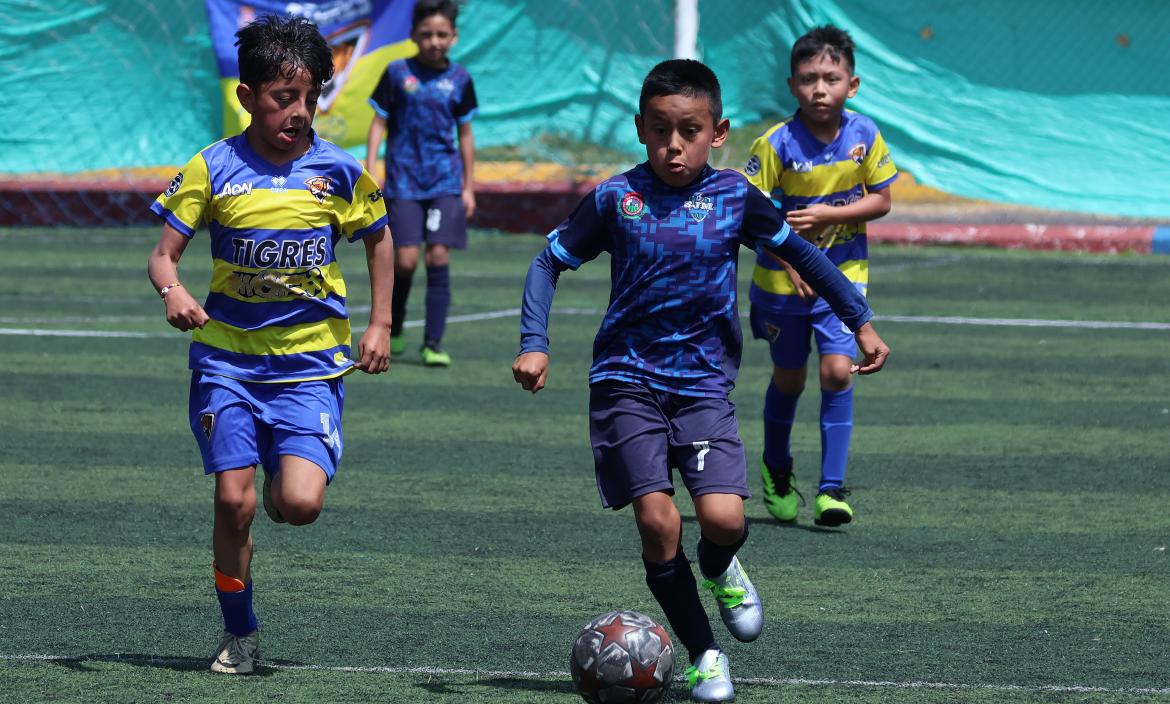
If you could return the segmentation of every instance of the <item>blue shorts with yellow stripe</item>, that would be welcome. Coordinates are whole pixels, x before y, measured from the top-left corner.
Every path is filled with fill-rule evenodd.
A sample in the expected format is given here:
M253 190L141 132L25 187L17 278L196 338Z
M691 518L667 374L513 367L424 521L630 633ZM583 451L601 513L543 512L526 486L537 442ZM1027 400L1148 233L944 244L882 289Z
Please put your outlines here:
M344 386L341 378L287 383L256 383L195 371L192 375L189 408L191 429L199 445L206 475L260 464L272 476L279 470L279 456L290 455L304 458L318 465L331 482L339 464L343 448L341 421L344 399Z

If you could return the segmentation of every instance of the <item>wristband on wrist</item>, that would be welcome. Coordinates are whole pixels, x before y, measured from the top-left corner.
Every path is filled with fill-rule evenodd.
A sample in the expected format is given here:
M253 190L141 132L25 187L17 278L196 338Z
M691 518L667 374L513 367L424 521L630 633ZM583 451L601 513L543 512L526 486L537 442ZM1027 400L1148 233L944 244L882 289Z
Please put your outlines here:
M164 286L159 289L160 298L165 298L168 293L173 289L177 288L182 287L182 284L178 282L175 282Z

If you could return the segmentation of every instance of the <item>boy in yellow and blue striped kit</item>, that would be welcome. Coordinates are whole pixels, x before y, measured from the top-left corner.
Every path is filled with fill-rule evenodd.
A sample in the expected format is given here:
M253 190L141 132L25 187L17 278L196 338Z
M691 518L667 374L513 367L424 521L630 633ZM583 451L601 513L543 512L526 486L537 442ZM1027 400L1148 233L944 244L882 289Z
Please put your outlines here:
M208 146L191 159L150 208L164 221L163 232L148 262L148 274L163 300L169 324L183 331L194 330L188 359L192 375L188 418L202 455L205 473L215 475L213 544L215 588L225 627L211 666L214 672L250 674L259 655L259 622L252 607L251 526L256 507L255 470L264 466L264 509L274 521L302 525L315 521L342 454L343 376L357 369L376 375L389 369L393 249L383 197L376 183L355 158L314 134L312 123L322 86L333 74L331 50L315 25L305 20L267 16L238 31L240 81L237 95L252 121L243 133ZM371 283L371 318L354 355L344 282L334 251L341 239L364 242ZM203 224L209 229L213 265L209 294L201 306L178 280L178 263L190 239Z
M844 108L846 100L855 96L861 80L854 74L853 42L847 33L833 26L817 27L797 40L792 49L788 87L800 106L795 115L776 125L755 141L744 171L751 182L772 198L793 230L823 250L826 255L864 295L868 284L868 255L865 222L885 215L891 207L889 187L898 175L881 134L871 119ZM811 338L815 336L820 357L822 463L813 519L818 525L839 526L852 520L853 510L845 500L845 471L852 430L853 394L850 366L857 351L852 333L787 263L763 253L757 259L750 291L753 336L769 341L774 370L764 402L765 440L761 468L766 508L783 523L795 520L799 509L789 441L799 396L804 389Z

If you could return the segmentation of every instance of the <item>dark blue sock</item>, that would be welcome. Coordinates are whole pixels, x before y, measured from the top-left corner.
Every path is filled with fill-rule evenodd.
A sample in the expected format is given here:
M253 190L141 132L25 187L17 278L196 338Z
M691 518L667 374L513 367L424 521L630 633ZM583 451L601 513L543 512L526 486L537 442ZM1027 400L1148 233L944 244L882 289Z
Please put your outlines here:
M748 524L745 516L744 530L740 538L734 543L730 545L719 545L709 540L705 535L701 534L698 546L698 560L701 572L707 579L717 577L726 571L736 553L746 542L748 535Z
M412 284L413 271L407 272L396 269L392 297L392 315L391 334L396 337L402 333L406 312L406 308Z
M782 393L774 384L769 383L765 398L764 415L764 460L769 467L778 470L791 466L791 453L790 442L792 427L795 417L799 396L792 396Z
M424 340L437 346L444 334L447 316L451 300L451 295L449 273L449 265L427 266L426 317Z
M665 563L651 562L643 559L646 572L646 582L676 635L689 654L688 660L692 661L706 649L718 648L706 612L700 600L695 579L690 565L681 549L675 558Z
M822 391L820 416L822 451L822 461L820 491L842 487L844 483L853 422L853 386L843 391Z
M252 584L250 581L243 590L238 592L225 592L215 588L224 620L224 626L226 630L237 636L245 636L258 628L258 620L253 610L252 603Z

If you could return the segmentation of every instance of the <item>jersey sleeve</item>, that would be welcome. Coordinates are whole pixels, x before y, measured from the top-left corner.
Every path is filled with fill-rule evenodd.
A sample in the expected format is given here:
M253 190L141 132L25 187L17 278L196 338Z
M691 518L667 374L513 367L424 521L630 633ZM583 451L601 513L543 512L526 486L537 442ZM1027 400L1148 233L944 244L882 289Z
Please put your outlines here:
M898 177L898 172L893 162L887 146L880 132L875 132L874 141L862 164L867 191L874 191L883 189L890 185Z
M780 246L792 232L777 206L757 188L747 188L744 207L744 214L740 237L742 242L746 246L759 251L763 248L774 248Z
M600 204L597 189L583 198L568 218L548 235L549 247L553 255L568 267L575 270L584 263L598 257L608 246L608 229L599 211Z
M468 75L462 94L453 109L453 115L459 124L463 124L471 121L478 111L478 106L477 97L471 77Z
M374 180L364 168L354 187L351 202L343 217L342 232L351 242L360 239L385 227L388 221L384 197Z
M388 67L383 73L369 100L371 106L379 117L384 119L388 118L392 111L394 106L395 90L394 92L395 84L394 80L391 76L391 72Z
M211 192L209 171L202 153L196 155L184 165L165 191L150 205L150 210L178 231L189 238L193 236L198 228L206 219L207 210L211 201Z
M744 168L743 172L754 186L766 195L778 201L783 194L780 189L780 178L782 170L782 162L775 148L769 140L767 134L756 139L751 148L749 159Z

